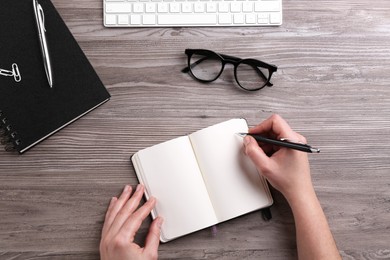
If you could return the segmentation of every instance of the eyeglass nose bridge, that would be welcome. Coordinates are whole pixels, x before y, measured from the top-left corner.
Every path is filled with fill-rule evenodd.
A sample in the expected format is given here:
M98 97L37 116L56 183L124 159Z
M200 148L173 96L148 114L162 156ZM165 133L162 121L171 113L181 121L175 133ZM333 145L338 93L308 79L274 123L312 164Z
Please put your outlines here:
M267 80L267 78L261 70L259 70L257 65L256 64L252 64L252 59L242 59L237 57L221 54L220 55L222 58L223 65L227 64L231 64L234 65L235 74L237 69L240 64L244 63L248 65L251 65L256 72L265 80ZM270 73L269 69L267 69ZM273 85L271 82L271 86Z
M221 59L224 64L232 64L236 67L243 59L236 57L228 55L222 54L217 55L220 56Z
M240 85L241 88L241 86L238 80L237 75L237 70L238 66L241 62L243 59L236 57L228 55L222 54L217 54L220 58L222 64L220 73L218 75L215 79L215 80L219 78L223 72L226 64L230 64L233 65L234 72L233 72L236 83Z

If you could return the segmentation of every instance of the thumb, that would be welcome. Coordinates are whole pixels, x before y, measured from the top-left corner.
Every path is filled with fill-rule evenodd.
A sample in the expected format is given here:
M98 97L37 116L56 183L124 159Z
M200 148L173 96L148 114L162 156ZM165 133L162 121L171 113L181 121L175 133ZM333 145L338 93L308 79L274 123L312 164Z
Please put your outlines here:
M145 241L145 251L147 251L149 255L153 256L157 256L158 254L158 249L160 241L160 231L163 220L162 217L157 217L152 223L149 229L149 231Z
M266 169L270 163L270 159L259 146L254 138L250 136L245 136L244 138L244 142L245 154L250 158L257 168L262 174L265 169Z

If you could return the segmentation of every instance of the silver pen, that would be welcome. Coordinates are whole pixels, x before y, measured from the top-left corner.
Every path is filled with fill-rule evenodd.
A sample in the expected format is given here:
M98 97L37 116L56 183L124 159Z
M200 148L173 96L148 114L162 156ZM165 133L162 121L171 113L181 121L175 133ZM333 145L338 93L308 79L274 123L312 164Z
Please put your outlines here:
M51 88L53 87L53 79L51 63L48 48L47 40L45 32L46 32L45 23L44 12L41 5L39 4L37 0L33 0L33 5L38 32L38 34L40 41L41 51L42 53L44 66L48 82Z

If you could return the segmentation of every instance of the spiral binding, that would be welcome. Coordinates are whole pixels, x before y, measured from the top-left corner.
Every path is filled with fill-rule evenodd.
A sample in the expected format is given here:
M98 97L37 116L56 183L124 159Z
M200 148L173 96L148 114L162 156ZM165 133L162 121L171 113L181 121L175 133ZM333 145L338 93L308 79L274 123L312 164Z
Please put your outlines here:
M2 110L0 110L0 142L3 146L4 144L4 149L7 151L14 151L18 145L20 145L21 141L18 137L18 135L16 131L14 131L12 125L9 123L7 118Z

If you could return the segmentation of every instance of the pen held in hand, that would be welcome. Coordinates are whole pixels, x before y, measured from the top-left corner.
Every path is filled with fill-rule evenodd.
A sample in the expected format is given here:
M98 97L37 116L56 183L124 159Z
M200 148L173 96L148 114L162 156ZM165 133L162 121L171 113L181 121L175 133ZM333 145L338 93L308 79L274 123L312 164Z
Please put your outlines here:
M309 153L319 153L321 149L314 148L306 144L297 143L288 141L284 139L280 140L270 139L257 134L241 133L236 133L240 136L243 137L247 135L251 136L258 142L284 147Z

